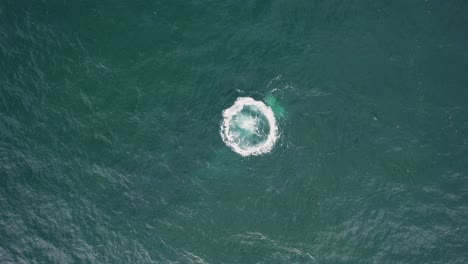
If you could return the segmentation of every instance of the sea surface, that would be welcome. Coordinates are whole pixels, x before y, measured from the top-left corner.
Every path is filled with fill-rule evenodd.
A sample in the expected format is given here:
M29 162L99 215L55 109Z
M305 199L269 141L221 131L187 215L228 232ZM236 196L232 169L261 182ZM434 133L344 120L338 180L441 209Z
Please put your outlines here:
M133 263L213 263L423 263L468 264L468 1L404 0L191 0L0 0L0 263ZM270 153L243 157L224 144L220 132L224 109L231 107L239 96L265 102L271 94L284 111L277 117L279 138Z

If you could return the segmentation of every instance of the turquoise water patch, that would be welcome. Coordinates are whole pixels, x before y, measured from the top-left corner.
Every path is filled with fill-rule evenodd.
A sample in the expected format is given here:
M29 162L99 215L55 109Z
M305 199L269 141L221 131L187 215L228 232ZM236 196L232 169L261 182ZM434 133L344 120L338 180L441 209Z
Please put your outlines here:
M277 99L277 98L274 97L272 93L268 93L265 99L266 104L272 108L276 116L282 117L281 118L286 116L286 111L279 103Z

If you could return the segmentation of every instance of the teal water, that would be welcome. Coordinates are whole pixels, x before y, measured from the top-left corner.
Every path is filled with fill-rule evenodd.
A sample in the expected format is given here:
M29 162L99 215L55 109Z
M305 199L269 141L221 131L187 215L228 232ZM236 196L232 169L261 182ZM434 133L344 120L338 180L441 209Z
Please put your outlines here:
M132 1L0 0L0 263L468 263L468 2L463 0L445 1L422 0L373 1L261 0L222 1L142 0ZM270 154L242 157L226 146L219 135L222 112L243 95L275 104L280 137Z

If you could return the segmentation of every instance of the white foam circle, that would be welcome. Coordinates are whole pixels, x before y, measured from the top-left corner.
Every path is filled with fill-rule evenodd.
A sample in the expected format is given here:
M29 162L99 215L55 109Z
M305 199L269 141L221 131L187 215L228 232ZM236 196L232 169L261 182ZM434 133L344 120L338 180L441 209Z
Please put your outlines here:
M237 153L243 156L260 155L270 152L278 139L278 129L276 120L272 109L260 101L257 101L249 97L239 97L231 107L224 110L223 113L223 119L220 130L221 137L225 144ZM236 120L246 120L236 125L242 129L246 129L250 132L254 133L258 130L256 122L257 118L251 117L245 118L241 112L246 107L251 108L262 114L268 123L269 131L266 137L263 141L252 144L245 143L245 139L236 132L232 130L232 122Z

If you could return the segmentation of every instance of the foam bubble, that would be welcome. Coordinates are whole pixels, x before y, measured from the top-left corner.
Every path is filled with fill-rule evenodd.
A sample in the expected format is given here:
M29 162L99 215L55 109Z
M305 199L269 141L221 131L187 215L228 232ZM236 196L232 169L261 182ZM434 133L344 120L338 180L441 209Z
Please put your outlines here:
M220 134L225 144L242 156L259 155L267 153L271 151L278 138L278 129L275 117L272 109L260 101L257 101L249 97L239 97L231 107L223 110L223 122L221 123Z

